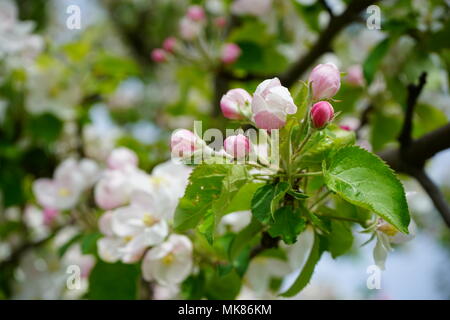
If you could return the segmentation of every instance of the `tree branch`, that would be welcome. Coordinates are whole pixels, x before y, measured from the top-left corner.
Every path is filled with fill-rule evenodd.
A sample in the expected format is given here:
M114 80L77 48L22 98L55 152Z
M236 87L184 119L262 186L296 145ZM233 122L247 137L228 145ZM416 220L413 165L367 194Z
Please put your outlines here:
M408 94L407 103L404 122L403 127L399 136L398 139L401 145L401 147L404 151L411 143L412 138L411 135L412 131L414 110L419 96L426 82L427 73L423 72L420 76L418 85L412 84L408 85Z
M450 227L450 208L445 199L445 197L439 189L428 176L424 169L425 162L439 151L450 148L450 124L425 135L417 140L412 139L413 116L417 100L426 82L426 74L424 71L420 76L418 85L410 84L408 87L408 93L405 118L401 132L398 138L401 147L394 149L390 149L379 153L379 156L387 162L392 168L398 172L404 172L416 178L430 198L441 215L448 227Z
M450 228L450 208L447 202L446 202L444 194L440 190L430 178L426 173L425 170L421 169L411 168L411 173L413 177L417 179L417 180L421 185L432 201L437 210L439 211L447 226Z
M330 50L330 46L336 35L338 35L341 30L356 20L360 12L365 8L377 2L379 0L353 0L342 14L338 16L332 16L328 25L321 33L318 39L309 52L292 65L292 67L279 77L284 86L291 87L295 82L321 55Z

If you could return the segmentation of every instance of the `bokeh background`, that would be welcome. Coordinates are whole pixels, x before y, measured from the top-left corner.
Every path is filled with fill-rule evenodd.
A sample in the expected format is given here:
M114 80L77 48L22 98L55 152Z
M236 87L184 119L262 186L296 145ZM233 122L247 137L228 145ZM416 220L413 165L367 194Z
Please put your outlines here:
M80 155L102 162L114 147L125 146L138 153L141 168L149 172L156 164L169 159L170 131L179 128L192 129L193 120L203 120L203 127L234 127L221 116L218 101L228 88L243 87L252 92L261 79L281 74L300 57L307 55L331 19L343 13L351 1L339 0L269 0L269 10L258 13L232 14L232 0L22 0L12 1L0 0L0 299L61 299L80 298L64 290L67 264L73 259L83 259L78 251L60 258L53 247L39 248L39 236L31 235L30 223L23 223L27 206L35 202L30 185L39 177L51 177L57 164L69 156ZM408 84L417 83L420 74L427 71L427 82L418 102L413 121L413 137L417 138L447 124L450 116L449 74L450 64L450 1L389 1L378 1L381 15L381 29L369 30L366 23L368 13L363 10L335 36L328 47L313 62L333 62L345 73L353 66L364 68L364 84L356 84L343 80L342 89L336 98L343 101L338 107L340 123L358 131L359 144L376 152L398 144L397 138L403 121ZM415 179L402 174L411 213L417 226L415 239L394 250L389 256L379 290L366 289L367 267L373 263L372 252L374 242L360 248L366 239L363 235L356 236L352 252L334 260L327 254L321 259L310 284L297 298L322 299L450 299L450 232L429 197ZM163 62L152 59L152 53L169 36L179 37L179 23L190 4L203 5L211 19L222 17L227 20L227 27L209 26L204 39L207 56L218 63L209 64L187 43L182 54L167 55ZM426 163L426 172L450 201L450 150L443 150ZM231 64L220 64L221 45L234 42L242 49L239 58ZM81 29L70 30L66 25L69 5L77 5L81 10ZM6 3L15 5L17 16L13 32L4 27L10 17L6 11ZM262 298L252 292L243 289L240 298ZM70 236L70 230L54 239L61 244ZM312 63L297 78L306 79Z

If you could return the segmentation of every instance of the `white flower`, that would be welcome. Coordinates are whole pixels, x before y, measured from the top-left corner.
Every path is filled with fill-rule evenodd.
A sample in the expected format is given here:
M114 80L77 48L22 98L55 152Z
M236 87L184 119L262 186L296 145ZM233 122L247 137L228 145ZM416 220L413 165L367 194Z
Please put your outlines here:
M72 158L69 158L62 162L55 170L53 179L42 178L36 180L33 184L33 191L39 204L45 208L54 209L66 210L74 207L78 201L80 196L83 191L92 186L98 175L98 168L96 163L91 160L84 159L79 162Z
M265 15L269 12L272 7L272 0L235 0L232 6L232 12L237 15L251 15L260 17Z
M190 274L192 267L192 255L193 247L189 238L185 236L181 235L172 234L167 241L148 251L144 258L142 265L142 269L143 277L148 281L155 280L162 285L171 285L180 283Z
M168 220L172 218L176 207L180 198L184 195L185 190L188 183L188 179L192 169L186 165L177 163L169 160L154 167L149 179L153 192L156 192L166 200L160 202L166 206Z
M137 167L138 163L138 158L136 154L131 150L127 148L123 147L121 147L113 150L109 156L107 160L108 166L111 169L115 170L119 170L124 169L129 166L133 167Z
M161 208L154 194L150 194L139 191L133 194L130 206L120 208L115 210L112 217L112 229L115 235L121 237L130 239L130 245L133 245L146 247L155 245L161 243L168 234L168 225L165 219L165 212Z
M250 223L251 219L252 216L250 211L237 211L239 212L234 212L227 214L222 218L220 223L219 224L218 229L221 230L225 231L226 228L230 228L233 232L237 233L238 232L244 228Z

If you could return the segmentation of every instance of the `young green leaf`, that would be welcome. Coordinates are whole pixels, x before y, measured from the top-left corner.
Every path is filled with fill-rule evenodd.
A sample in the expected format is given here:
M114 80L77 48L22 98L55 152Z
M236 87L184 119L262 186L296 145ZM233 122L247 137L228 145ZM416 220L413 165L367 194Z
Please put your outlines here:
M270 225L269 234L273 237L280 237L287 244L292 244L296 242L297 237L306 227L306 222L301 216L299 210L295 210L290 206L282 207L275 211L274 216L274 221Z
M249 180L249 176L244 166L225 164L214 164L210 165L204 164L195 168L189 179L189 183L184 196L180 201L175 213L174 226L177 231L184 231L196 227L208 211L211 209L215 215L214 220L219 222L221 214L223 215L234 196L245 183ZM203 226L203 233L208 232L206 226ZM211 227L210 222L207 226Z
M406 199L403 186L390 168L379 158L375 155L359 147L354 146L340 149L323 165L324 177L327 187L351 203L373 211L402 232L408 233L408 227L410 220Z
M288 183L284 182L280 182L278 183L268 184L261 187L256 191L252 199L252 212L255 217L262 223L268 223L273 215L279 202L284 196L290 187Z

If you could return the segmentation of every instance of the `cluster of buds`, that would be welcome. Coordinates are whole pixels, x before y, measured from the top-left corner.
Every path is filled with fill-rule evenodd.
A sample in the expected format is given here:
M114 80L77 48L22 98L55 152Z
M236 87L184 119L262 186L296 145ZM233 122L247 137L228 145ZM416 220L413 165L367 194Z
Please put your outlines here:
M192 5L187 9L186 13L179 23L179 38L172 36L165 39L161 48L154 49L151 53L152 60L158 63L165 63L172 57L178 57L182 60L187 60L193 62L197 61L203 65L205 59L209 62L214 64L221 63L227 65L235 63L241 54L241 49L236 43L225 43L219 47L212 45L208 45L205 29L208 24L208 17L203 7L196 5ZM211 19L211 25L216 32L212 32L212 34L220 35L227 24L227 18L220 16Z

